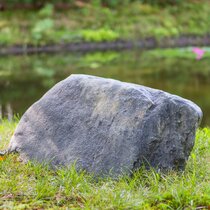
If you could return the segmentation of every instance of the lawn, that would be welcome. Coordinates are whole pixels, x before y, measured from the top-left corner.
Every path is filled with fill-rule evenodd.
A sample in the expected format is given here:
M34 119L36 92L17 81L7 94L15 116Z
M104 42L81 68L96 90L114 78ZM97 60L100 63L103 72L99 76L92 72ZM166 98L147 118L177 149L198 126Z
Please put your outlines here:
M142 168L130 177L122 177L117 180L112 180L108 178L104 178L100 180L96 180L89 174L83 172L77 173L74 167L70 169L60 168L54 171L47 166L42 165L35 163L29 163L25 164L18 161L18 154L13 154L0 158L0 209L108 209L180 209L210 209L210 128L204 128L197 131L195 146L188 161L185 172L179 172L171 171L166 174L158 173L153 170L148 171ZM13 133L17 122L10 122L3 120L0 125L0 150L6 148Z

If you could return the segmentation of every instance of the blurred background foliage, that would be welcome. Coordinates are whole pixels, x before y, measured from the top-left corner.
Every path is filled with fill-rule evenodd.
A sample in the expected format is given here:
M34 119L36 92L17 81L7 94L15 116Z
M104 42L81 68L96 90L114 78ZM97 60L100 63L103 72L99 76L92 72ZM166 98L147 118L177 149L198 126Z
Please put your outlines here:
M163 6L169 5L173 5L178 4L182 2L182 0L122 0L81 0L77 1L79 0L8 0L10 1L2 0L2 5L13 6L17 4L21 4L21 3L34 5L34 7L40 7L46 4L47 3L53 3L51 4L60 3L66 3L74 5L80 3L89 3L97 5L102 5L111 7L115 7L128 4L134 2L134 1L149 4ZM189 0L187 1L191 1L193 0Z
M27 44L42 45L54 43L92 41L90 42L115 41L120 39L129 40L141 39L147 37L154 37L159 38L163 37L178 36L185 34L201 35L210 33L210 4L209 0L188 0L184 1L176 0L125 0L123 1L115 0L46 0L42 1L32 0L12 0L8 1L1 1L1 7L3 12L0 12L0 44L5 45L14 45Z

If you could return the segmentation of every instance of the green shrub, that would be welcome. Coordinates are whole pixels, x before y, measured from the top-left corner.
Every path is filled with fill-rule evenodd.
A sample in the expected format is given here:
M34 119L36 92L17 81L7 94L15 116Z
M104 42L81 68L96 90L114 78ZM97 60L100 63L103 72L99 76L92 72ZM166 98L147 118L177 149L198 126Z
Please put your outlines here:
M83 30L81 31L81 35L84 40L89 42L93 41L97 42L106 41L113 41L119 38L119 34L116 32L110 29L106 29L102 28L103 29L93 30L89 29Z
M53 20L49 18L45 18L45 19L38 21L37 21L32 29L32 36L36 41L40 40L50 32L50 30L52 30L54 26L54 22Z

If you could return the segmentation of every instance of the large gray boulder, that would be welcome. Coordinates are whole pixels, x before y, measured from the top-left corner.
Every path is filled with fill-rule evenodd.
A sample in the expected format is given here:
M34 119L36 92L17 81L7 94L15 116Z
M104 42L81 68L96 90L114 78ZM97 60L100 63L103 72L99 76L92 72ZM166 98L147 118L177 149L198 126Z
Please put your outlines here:
M23 116L20 121L11 140L9 147L9 152L19 151L21 157L24 161L31 160L35 160L41 162L49 162L53 165L60 165L70 166L75 163L77 168L92 172L97 175L108 175L117 176L124 173L128 174L144 164L157 168L166 169L183 169L193 147L194 143L196 129L199 125L202 115L201 109L191 101L182 98L162 91L138 85L87 75L72 75L57 84L50 90L38 101L29 108Z

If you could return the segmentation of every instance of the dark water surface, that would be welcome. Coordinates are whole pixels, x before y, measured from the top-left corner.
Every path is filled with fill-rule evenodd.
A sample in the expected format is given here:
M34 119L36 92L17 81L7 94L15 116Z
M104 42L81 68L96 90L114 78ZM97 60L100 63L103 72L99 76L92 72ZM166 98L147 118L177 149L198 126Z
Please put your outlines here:
M202 108L204 115L202 126L210 126L210 58L205 58L198 61L193 58L174 57L170 56L166 57L161 55L155 55L147 51L143 52L100 52L88 54L74 54L44 55L22 56L16 56L0 57L0 117L5 117L10 118L15 114L22 115L30 105L34 103L38 99L49 89L56 83L61 80L74 73L88 74L117 79L128 82L131 82L156 88L184 97L193 101Z

